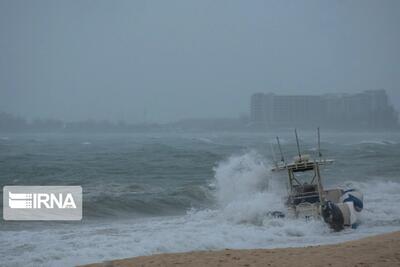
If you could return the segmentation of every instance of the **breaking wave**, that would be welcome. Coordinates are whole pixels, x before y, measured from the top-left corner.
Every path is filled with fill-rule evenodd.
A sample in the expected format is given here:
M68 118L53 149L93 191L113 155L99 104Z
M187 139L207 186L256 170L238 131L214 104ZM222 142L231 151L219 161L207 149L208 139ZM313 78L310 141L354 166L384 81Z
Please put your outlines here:
M282 188L273 178L270 172L271 168L261 156L254 151L241 155L232 156L228 159L220 163L214 169L217 188L216 194L218 203L222 213L228 218L236 222L245 222L260 223L261 219L269 212L283 209L282 201L283 193Z

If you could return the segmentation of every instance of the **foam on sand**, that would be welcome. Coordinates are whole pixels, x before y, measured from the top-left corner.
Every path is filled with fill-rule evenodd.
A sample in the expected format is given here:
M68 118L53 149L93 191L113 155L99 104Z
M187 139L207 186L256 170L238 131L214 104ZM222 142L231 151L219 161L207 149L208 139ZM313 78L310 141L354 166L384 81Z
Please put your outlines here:
M178 265L187 266L396 266L400 265L400 231L388 234L366 238L361 240L348 242L337 245L330 245L314 247L298 248L272 249L264 250L260 249L250 250L226 250L210 252L195 252L175 254L165 254L119 260L105 263L87 265L87 267L116 266L126 267L133 266L174 266Z

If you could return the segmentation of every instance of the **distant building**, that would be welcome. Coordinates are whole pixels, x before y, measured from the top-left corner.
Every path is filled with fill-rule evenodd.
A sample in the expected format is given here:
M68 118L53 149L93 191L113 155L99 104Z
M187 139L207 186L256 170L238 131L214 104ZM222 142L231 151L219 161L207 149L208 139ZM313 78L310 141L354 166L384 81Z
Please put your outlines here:
M251 118L251 122L256 125L271 127L308 127L325 126L339 128L394 128L398 127L398 114L389 103L386 92L383 90L371 90L356 94L328 95L281 95L258 93L252 95L250 108Z

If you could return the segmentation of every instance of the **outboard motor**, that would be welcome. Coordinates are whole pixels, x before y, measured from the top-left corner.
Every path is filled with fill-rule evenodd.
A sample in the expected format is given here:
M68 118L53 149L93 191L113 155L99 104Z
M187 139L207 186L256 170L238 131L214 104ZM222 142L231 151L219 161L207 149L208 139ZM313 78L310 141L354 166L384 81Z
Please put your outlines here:
M361 212L363 208L363 194L359 191L354 189L350 189L345 191L344 191L343 195L340 197L340 201L344 203L349 202L353 202L354 208L357 212Z
M358 224L359 218L359 213L363 208L363 197L362 193L354 189L350 189L343 192L339 203L334 203L331 201L326 201L322 207L322 215L326 223L330 225L330 227L336 231L339 231L343 229L347 226L348 227L356 228Z
M340 231L343 230L344 226L344 218L342 213L339 207L334 203L330 201L327 201L322 207L322 215L324 220L330 227L336 231Z

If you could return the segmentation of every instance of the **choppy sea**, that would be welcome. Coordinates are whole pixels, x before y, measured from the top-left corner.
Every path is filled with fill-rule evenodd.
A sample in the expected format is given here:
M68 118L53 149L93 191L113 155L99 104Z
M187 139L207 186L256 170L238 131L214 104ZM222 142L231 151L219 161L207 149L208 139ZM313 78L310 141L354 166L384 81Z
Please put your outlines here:
M308 221L271 217L268 212L285 209L283 201L286 191L286 175L269 171L274 164L275 136L280 135L285 158L289 161L296 153L295 137L290 130L286 132L264 133L194 133L102 134L0 134L0 185L81 185L83 189L83 220L78 222L15 222L1 220L0 225L0 266L68 266L149 254L201 250L216 250L228 248L268 248L302 246L340 242L400 229L400 133L381 132L377 133L360 132L356 133L324 132L321 143L323 157L336 160L334 164L324 167L322 171L324 187L359 188L364 194L364 207L360 227L335 233L321 221ZM314 155L316 151L316 136L314 132L300 132L300 145L303 153Z

